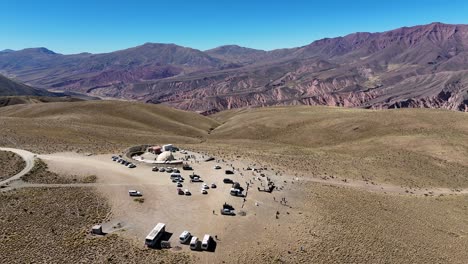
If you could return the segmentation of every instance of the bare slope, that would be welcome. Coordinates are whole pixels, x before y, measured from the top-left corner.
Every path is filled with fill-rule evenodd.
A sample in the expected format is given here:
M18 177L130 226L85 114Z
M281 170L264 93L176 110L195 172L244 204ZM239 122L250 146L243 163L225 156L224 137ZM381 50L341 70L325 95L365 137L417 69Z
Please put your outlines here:
M45 90L41 89L37 89L14 81L2 75L0 75L0 96L54 96L54 94Z
M83 101L85 102L55 103L11 106L0 109L1 137L1 146L17 146L39 152L59 151L68 150L108 152L114 150L125 148L133 144L150 143L180 142L193 143L198 142L207 135L209 129L216 126L217 122L197 114L178 110L163 106L132 102L112 101Z
M325 176L336 176L344 179L349 178L398 184L406 186L434 186L455 188L468 185L468 143L468 124L463 113L434 110L367 110L300 106L302 107L277 107L235 110L218 113L212 117L223 123L212 132L209 141L232 146L216 149L223 152L240 153L250 156L260 162L267 162L281 167L286 170L294 169L304 175Z

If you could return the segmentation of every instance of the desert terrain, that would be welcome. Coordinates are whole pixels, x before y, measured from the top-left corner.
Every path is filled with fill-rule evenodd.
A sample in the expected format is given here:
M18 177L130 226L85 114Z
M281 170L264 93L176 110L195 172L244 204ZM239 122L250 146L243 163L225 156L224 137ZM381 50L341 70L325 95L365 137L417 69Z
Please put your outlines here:
M207 117L162 106L129 102L94 101L7 106L0 109L0 146L30 151L35 160L35 167L18 180L9 181L1 190L1 256L14 263L35 262L162 263L184 262L210 263L465 263L468 258L468 173L467 146L468 124L463 113L438 110L372 110L312 107L275 107L226 111ZM188 162L207 184L216 183L218 188L210 188L207 195L200 194L201 183L188 183L190 171L182 171L183 186L192 192L191 196L179 196L167 172L152 172L151 165L133 161L138 167L130 169L111 160L111 156L121 154L129 147L137 145L171 143L193 155ZM200 238L206 233L217 237L215 252L193 251L178 242L178 234L187 229ZM172 250L146 249L143 245L146 235L157 222L166 223ZM246 198L229 196L230 185L221 183L227 177L239 182L245 188L249 182ZM226 201L236 209L236 216L220 216L219 210ZM265 184L266 176L278 187L271 193L257 191ZM106 236L90 236L89 231L94 224L102 224ZM144 200L136 200L128 196L128 189L142 191ZM8 174L13 175L25 166L8 159L8 167L20 167ZM224 169L233 169L234 175L225 175ZM175 152L175 158L185 157L181 152ZM263 168L257 173L246 168ZM213 161L202 161L209 156L215 157ZM222 169L216 170L212 167L218 164Z
M14 175L21 171L24 167L24 160L18 155L14 153L6 151L0 151L0 169L1 167L0 176L0 181L3 180L7 179L9 176Z

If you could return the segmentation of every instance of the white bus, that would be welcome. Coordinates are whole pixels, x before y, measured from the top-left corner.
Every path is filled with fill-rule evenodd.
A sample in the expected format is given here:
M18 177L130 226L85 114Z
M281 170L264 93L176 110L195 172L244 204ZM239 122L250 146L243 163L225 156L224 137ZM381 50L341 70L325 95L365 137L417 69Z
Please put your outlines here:
M145 245L149 247L155 247L157 241L161 238L165 231L165 224L163 223L158 223L153 229L146 237L145 241Z

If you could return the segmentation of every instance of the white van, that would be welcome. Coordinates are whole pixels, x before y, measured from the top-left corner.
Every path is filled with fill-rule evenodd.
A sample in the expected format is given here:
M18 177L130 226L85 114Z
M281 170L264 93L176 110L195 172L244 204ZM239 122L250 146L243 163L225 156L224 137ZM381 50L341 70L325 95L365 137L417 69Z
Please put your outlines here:
M203 240L202 239L201 249L203 250L207 250L209 247L209 243L211 239L211 236L207 234L205 234Z
M192 237L191 241L190 242L190 249L192 250L196 250L198 247L198 243L199 241L197 237Z
M177 178L181 178L181 174L179 173L171 173L170 178L172 179Z
M191 236L190 232L188 231L183 231L179 237L179 239L180 243L184 244L187 243Z

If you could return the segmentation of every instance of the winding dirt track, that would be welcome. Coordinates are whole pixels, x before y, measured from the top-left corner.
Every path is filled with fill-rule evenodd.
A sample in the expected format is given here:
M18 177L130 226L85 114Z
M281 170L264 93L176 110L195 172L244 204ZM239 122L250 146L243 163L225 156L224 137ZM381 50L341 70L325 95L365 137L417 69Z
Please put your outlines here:
M388 184L372 183L360 180L345 180L334 178L316 178L294 177L284 175L291 180L297 182L305 181L318 183L327 185L354 188L372 192L385 193L385 194L416 195L464 195L468 194L468 189L433 188L424 188L416 189ZM0 150L9 151L13 152L19 155L25 160L26 164L25 168L20 172L1 182L0 185L4 185L14 181L16 181L9 186L16 188L35 188L50 187L54 188L69 187L107 186L125 186L130 183L98 183L76 184L38 184L26 183L18 180L30 171L34 166L34 161L36 157L59 162L82 162L79 157L63 157L57 154L51 155L37 155L25 150L10 148L0 148Z

